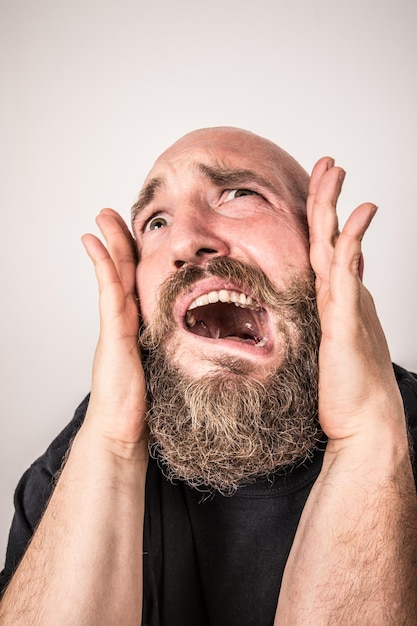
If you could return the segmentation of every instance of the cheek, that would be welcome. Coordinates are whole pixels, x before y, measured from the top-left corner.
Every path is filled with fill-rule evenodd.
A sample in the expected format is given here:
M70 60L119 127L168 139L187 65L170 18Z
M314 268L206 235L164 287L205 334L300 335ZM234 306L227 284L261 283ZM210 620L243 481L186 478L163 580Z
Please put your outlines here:
M136 273L136 289L139 300L140 312L145 323L148 323L151 318L156 305L156 294L155 281L151 277L151 273L150 268L148 268L142 263L140 263L137 268Z
M167 265L164 261L163 253L159 252L158 254L147 257L139 262L136 271L136 289L139 300L140 312L145 323L148 323L153 317L156 310L159 297L159 292L161 285L173 274L167 270Z
M274 283L279 287L286 278L296 273L303 273L310 268L309 249L308 240L301 234L292 230L284 229L278 231L272 228L270 229L264 229L261 234L258 231L256 240L252 240L250 245L247 248L251 257L268 276L272 278Z

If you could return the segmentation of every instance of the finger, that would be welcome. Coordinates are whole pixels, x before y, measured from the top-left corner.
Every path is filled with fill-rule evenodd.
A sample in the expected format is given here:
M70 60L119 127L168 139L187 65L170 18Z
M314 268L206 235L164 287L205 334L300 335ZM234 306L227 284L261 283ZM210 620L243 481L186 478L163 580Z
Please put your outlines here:
M362 279L363 269L362 240L377 210L376 204L368 203L364 203L357 207L352 213L348 219L339 237L335 248L331 273L331 285L332 293L337 297L347 302L352 296L356 298L356 292Z
M315 196L321 179L325 172L334 166L334 159L331 157L325 156L318 161L313 168L310 180L309 187L309 193L307 199L306 206L307 218L308 222L310 222Z
M309 226L310 246L310 261L317 277L321 280L328 280L335 244L339 235L338 220L336 209L337 200L341 191L345 173L340 167L332 167L321 175L320 179L314 183L318 186L314 189L314 196L311 201Z
M120 284L119 276L116 268L110 256L108 251L101 241L94 234L85 234L81 239L89 257L93 262L97 278L100 293L102 293L105 287L109 285Z
M125 235L126 239L129 243L131 248L132 254L136 259L137 255L137 250L135 241L124 219L114 210L110 208L105 208L101 210L100 214L104 214L107 215L112 216L119 225Z
M98 284L99 294L100 328L103 336L107 335L105 330L118 328L120 336L127 337L132 337L136 346L139 323L139 317L136 294L126 294L120 279L118 271L108 251L101 241L95 235L87 234L82 237L82 242L89 256L93 262ZM122 326L115 324L115 320L124 319Z
M109 254L112 259L126 294L133 294L135 291L136 256L134 250L133 240L125 223L121 217L115 212L109 209L105 209L97 216L96 221L106 242Z

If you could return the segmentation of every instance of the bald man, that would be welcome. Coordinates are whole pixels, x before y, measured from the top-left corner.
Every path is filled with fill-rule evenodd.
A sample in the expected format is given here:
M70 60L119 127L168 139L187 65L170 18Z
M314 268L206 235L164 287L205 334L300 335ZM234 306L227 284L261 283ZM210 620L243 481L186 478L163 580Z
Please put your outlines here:
M268 140L235 128L212 128L189 133L161 155L152 168L132 210L132 236L119 214L105 208L96 219L107 245L91 234L82 239L95 268L100 292L100 335L94 362L91 395L79 406L71 423L23 477L16 492L16 508L2 583L6 590L0 605L2 624L198 625L413 624L417 621L416 567L417 547L417 511L410 442L417 441L417 382L413 375L392 364L371 296L362 284L361 241L377 209L370 202L355 208L339 235L336 207L345 172L327 156L318 161L310 178L294 159Z

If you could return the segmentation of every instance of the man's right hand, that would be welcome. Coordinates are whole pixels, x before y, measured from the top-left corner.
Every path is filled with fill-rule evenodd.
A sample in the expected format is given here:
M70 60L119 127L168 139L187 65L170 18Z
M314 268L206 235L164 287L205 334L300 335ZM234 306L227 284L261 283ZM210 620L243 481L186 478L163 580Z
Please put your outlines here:
M145 421L146 403L146 390L138 343L139 315L135 281L137 259L133 239L125 223L118 213L110 209L103 209L96 219L107 245L107 249L98 238L90 234L84 235L82 240L87 252L94 264L98 283L100 299L100 334L94 360L92 386L90 403L85 422L85 428L101 434L112 451L123 456L137 451L138 447L145 453L147 438L147 430Z
M147 442L145 383L138 345L139 316L135 286L136 255L132 238L126 225L117 213L105 208L96 219L107 245L107 249L94 235L84 235L83 242L95 266L100 292L100 334L94 362L91 398L85 421L74 440L47 507L29 546L0 603L0 623L20 625L23 614L26 622L37 626L73 625L84 624L88 626L118 624L132 626L141 622L142 605L143 535L145 488L148 457Z

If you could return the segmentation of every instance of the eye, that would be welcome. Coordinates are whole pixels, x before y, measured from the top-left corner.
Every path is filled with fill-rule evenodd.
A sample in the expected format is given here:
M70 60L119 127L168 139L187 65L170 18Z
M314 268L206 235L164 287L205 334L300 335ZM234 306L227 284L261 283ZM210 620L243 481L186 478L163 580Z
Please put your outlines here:
M251 195L258 195L257 193L251 190L247 189L243 189L238 188L240 189L234 189L227 192L227 194L225 198L225 202L244 196Z
M159 215L155 215L146 221L143 230L145 232L162 228L168 225L167 219Z

